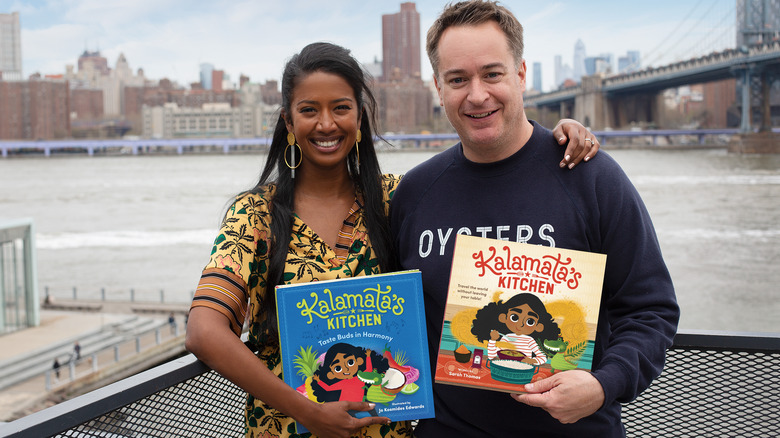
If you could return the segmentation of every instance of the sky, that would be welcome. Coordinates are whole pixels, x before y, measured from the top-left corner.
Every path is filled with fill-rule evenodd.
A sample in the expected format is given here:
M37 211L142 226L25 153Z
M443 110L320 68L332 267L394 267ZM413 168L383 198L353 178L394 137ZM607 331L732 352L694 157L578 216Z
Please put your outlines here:
M20 12L23 77L37 72L43 75L64 73L67 64L76 66L78 57L85 51L100 51L113 69L120 54L124 54L132 70L142 68L148 79L168 78L184 85L199 81L199 64L208 62L237 82L242 73L255 83L280 78L285 61L309 42L328 41L348 47L359 61L366 63L382 58L381 15L400 12L400 1L333 0L329 1L313 0L262 1L254 0L42 0L36 1L0 0L0 13ZM630 50L639 50L643 66L658 66L735 46L735 9L737 0L658 0L650 2L592 0L588 1L508 0L501 2L517 16L524 28L529 87L533 83L532 64L542 63L543 91L552 90L554 80L554 55L561 55L564 64L572 65L575 42L582 39L588 57L610 52L615 59ZM421 21L421 39L448 1L442 0L420 0L415 2ZM431 70L422 42L422 79L431 79Z

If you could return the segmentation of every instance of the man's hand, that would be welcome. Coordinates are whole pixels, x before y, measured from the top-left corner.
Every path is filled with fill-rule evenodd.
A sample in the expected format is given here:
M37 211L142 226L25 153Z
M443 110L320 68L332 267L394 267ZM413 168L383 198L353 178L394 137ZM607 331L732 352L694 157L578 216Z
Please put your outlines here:
M561 168L565 167L572 169L582 160L587 161L597 154L600 144L597 138L581 124L575 120L571 119L561 119L553 130L553 134L559 145L567 145L564 154L564 158L559 164Z
M547 378L525 385L526 394L514 394L510 395L517 401L528 405L542 408L563 424L573 423L596 412L604 403L604 391L597 379L588 372L581 370L570 370L556 373Z

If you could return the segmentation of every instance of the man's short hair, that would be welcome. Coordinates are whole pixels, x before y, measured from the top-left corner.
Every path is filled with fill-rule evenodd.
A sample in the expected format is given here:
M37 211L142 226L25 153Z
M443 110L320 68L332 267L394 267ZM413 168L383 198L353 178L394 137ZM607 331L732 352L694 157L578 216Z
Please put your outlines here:
M438 45L443 32L449 27L466 25L475 26L490 21L496 22L505 34L517 66L521 63L523 56L523 28L515 16L505 7L501 5L496 1L470 0L452 3L447 5L428 31L426 43L426 50L433 69L434 75L438 77L439 60Z

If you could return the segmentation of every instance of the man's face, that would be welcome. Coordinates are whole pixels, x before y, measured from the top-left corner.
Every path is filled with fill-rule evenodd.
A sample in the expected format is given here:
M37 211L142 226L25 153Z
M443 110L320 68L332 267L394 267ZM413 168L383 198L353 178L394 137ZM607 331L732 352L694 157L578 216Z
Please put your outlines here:
M460 136L467 159L478 162L490 162L508 157L519 149L531 135L532 127L524 117L522 94L525 89L525 62L517 67L505 35L495 22L490 21L476 26L454 26L445 30L440 39L438 47L439 61L439 73L435 80L440 99L449 120Z

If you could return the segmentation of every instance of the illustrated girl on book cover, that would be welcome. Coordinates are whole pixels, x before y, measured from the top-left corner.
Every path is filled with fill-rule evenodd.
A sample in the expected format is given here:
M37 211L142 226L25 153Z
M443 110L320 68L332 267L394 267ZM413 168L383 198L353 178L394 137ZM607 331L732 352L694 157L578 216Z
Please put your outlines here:
M518 351L524 355L523 362L533 365L541 365L547 361L547 355L538 347L545 340L557 340L560 335L560 329L547 311L543 302L535 295L528 293L522 293L513 296L505 302L500 300L496 302L491 302L477 312L473 322L471 331L480 342L488 341L488 358L493 360L497 355L499 349L496 341L509 343Z
M340 401L363 401L366 393L366 383L359 378L358 373L363 372L369 373L373 371L383 375L389 367L387 359L369 349L365 349L345 343L338 343L331 346L326 353L321 367L315 372L312 378L318 384L311 384L315 396L319 402ZM377 412L372 410L371 415L376 416Z

